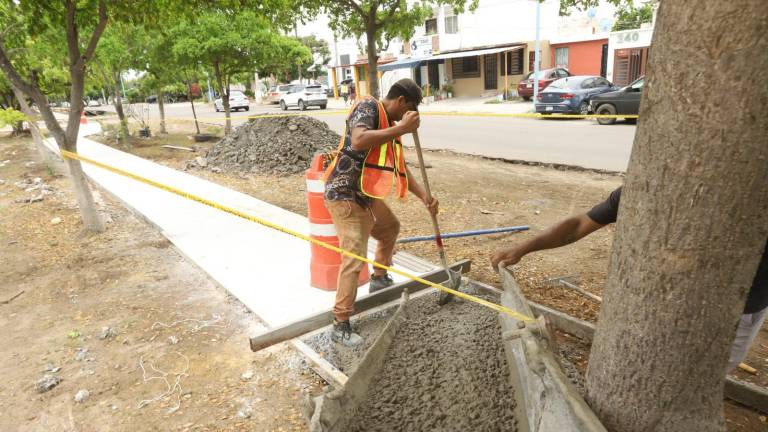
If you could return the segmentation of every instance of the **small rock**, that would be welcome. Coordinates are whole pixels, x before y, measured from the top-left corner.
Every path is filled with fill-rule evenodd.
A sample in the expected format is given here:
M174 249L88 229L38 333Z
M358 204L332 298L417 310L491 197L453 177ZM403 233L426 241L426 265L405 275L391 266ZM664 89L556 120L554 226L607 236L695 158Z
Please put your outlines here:
M241 380L246 381L247 381L251 380L254 376L254 372L251 370L244 372L241 376Z
M244 403L239 409L236 414L236 417L246 419L250 418L253 414L253 409L246 403Z
M170 336L169 338L168 336L168 342L173 345L177 344L179 341L178 337L174 336Z
M74 358L78 361L82 361L86 360L88 353L88 348L79 348L76 353Z
M294 131L298 130L298 126L295 124L289 124L288 128L290 131Z
M82 389L78 391L74 397L75 402L79 403L83 403L84 402L89 398L90 394L89 390Z
M538 210L537 209L534 213L537 215L540 215L541 212Z
M222 171L222 169L218 167L213 167L212 166L211 171L217 173L221 173Z
M112 338L116 336L117 334L115 330L114 330L110 327L102 327L102 329L99 338L103 340L108 338Z
M35 386L38 393L44 393L50 390L55 387L59 384L61 380L57 376L46 374L39 380L37 382Z
M204 168L205 167L208 165L208 162L206 158L198 156L194 160L197 165Z
M51 219L50 223L52 224L50 225L57 225L61 223L62 221L63 220L59 217L54 217L56 218Z
M61 370L61 367L58 367L56 366L52 363L47 363L44 368L44 371L47 372L55 373Z
M30 167L34 165L35 163L34 161L30 161L25 163L25 167Z

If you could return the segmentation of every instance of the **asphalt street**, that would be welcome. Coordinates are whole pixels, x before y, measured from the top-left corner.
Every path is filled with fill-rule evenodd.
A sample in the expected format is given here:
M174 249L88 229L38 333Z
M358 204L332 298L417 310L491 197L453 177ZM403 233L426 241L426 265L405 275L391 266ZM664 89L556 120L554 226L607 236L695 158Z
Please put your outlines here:
M553 118L547 119L483 116L462 116L423 112L420 130L421 143L424 148L443 149L495 158L573 165L589 168L617 171L625 171L629 160L636 127L622 121L606 126L600 125L594 120ZM326 122L335 131L342 133L345 115L343 111L329 108L327 110L309 109L304 114L312 115ZM249 112L241 111L232 113L234 126L247 121L247 116L267 114L284 114L278 106L260 105L251 104ZM195 108L201 123L224 125L224 112L216 113L212 105L196 103ZM168 119L193 119L190 103L166 104L166 115ZM150 118L159 119L159 112L156 104L147 105ZM404 139L406 145L412 145L411 136ZM111 105L97 108L112 111ZM298 114L298 110L292 109L287 113Z

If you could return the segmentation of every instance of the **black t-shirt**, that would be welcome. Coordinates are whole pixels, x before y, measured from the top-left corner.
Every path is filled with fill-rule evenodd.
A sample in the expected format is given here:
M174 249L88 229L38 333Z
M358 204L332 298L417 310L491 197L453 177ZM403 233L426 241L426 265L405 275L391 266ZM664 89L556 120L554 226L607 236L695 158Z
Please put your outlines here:
M759 312L768 306L768 242L767 240L762 257L745 305L744 314L749 314ZM587 214L588 217L598 224L605 225L616 222L621 195L622 188L620 187L613 191L605 201L593 207Z

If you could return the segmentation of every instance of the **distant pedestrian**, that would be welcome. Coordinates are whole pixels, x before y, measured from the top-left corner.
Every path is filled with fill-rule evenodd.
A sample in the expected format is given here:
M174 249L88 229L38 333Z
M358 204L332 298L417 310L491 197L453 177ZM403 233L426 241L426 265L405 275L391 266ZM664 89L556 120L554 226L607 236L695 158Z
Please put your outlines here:
M349 97L349 85L347 84L341 84L340 89L341 94L344 101L346 107Z
M354 105L357 96L356 91L356 86L354 82L351 82L349 88L349 95L350 105Z

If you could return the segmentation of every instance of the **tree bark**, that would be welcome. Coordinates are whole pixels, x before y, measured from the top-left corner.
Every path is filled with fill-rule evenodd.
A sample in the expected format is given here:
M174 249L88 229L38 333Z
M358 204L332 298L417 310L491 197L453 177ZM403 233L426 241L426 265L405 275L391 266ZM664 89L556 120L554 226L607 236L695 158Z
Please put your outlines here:
M224 78L221 71L220 66L218 62L214 62L214 72L220 95L225 112L225 135L229 135L231 132L231 119L229 97L229 78L226 79L227 83L224 86Z
M187 81L188 97L191 104L191 107L195 124L196 130L197 135L200 135L200 130L195 108L193 96L191 88L191 82Z
M120 75L119 73L115 73L113 77L114 81L114 101L113 103L120 122L119 138L124 147L128 147L128 138L130 134L128 127L128 122L123 109L122 101Z
M368 77L369 91L370 95L378 99L380 96L380 92L378 78L378 72L377 63L378 59L377 50L376 36L375 13L374 18L367 26L366 34L367 44L368 72Z
M768 149L765 136L768 124L763 108L768 102L768 86L755 86L755 72L768 69L767 8L762 0L736 0L720 3L701 0L693 2L661 2L651 48L639 122L621 202L601 313L592 349L586 382L587 400L610 431L723 431L723 384L731 343L768 236Z
M160 115L160 134L167 134L166 126L165 113L164 100L164 96L161 88L158 88L156 94L157 92L157 98Z

